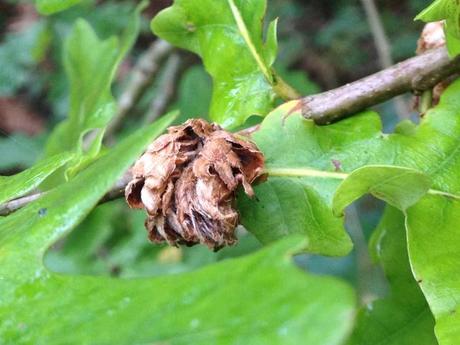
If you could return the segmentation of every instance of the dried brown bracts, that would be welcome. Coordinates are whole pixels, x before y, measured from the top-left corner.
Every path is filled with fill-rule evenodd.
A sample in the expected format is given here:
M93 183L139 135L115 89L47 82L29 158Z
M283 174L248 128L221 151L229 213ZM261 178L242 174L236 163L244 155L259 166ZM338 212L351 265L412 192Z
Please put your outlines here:
M159 243L164 241L176 246L180 244L191 245L202 243L215 250L236 243L235 229L238 224L238 214L234 207L235 192L240 184L248 196L253 196L252 182L263 173L264 157L254 144L239 138L216 125L199 119L193 119L179 126L170 127L167 134L161 136L151 144L132 169L133 179L126 187L125 194L128 204L134 208L145 208L148 214L145 224L151 241Z

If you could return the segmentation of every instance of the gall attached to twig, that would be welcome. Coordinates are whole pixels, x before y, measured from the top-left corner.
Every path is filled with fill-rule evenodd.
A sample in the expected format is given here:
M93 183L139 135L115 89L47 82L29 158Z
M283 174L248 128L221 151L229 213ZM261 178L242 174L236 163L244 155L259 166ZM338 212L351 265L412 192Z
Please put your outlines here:
M133 180L126 186L125 195L129 206L133 208L145 208L148 215L145 224L151 241L157 243L166 242L175 246L182 244L190 246L199 243L205 244L210 248L216 250L236 242L235 229L238 224L239 217L234 205L236 188L241 184L246 194L250 196L254 194L251 184L262 174L264 165L264 156L253 143L239 138L218 126L199 119L192 119L179 126L170 127L167 134L162 135L153 142L132 168Z

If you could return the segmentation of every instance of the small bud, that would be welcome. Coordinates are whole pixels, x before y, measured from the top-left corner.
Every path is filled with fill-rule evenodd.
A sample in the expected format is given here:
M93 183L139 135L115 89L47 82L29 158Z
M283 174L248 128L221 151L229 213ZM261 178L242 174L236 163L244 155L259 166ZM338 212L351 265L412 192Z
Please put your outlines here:
M264 164L264 156L253 143L240 139L218 126L199 119L192 119L179 126L170 127L167 134L161 136L153 142L132 168L133 180L126 186L125 195L129 206L133 208L144 208L148 215L145 224L151 241L157 243L165 242L174 246L184 244L189 246L202 243L215 250L236 243L235 231L239 217L234 207L235 191L241 184L249 197L254 195L251 185L262 173Z
M438 21L425 24L417 44L416 54L419 55L431 50L436 49L442 47L446 45L446 39L444 30L445 22L443 21ZM443 93L451 83L451 82L457 78L457 75L448 78L435 85L431 91L431 100L429 106L430 107L437 105ZM415 99L415 104L417 107L423 103L417 95ZM420 109L423 116L426 109Z
M417 55L423 54L427 51L434 49L439 48L446 45L446 42L444 30L444 21L438 21L436 22L431 22L426 24L423 29L420 37L417 43L417 49L416 51Z

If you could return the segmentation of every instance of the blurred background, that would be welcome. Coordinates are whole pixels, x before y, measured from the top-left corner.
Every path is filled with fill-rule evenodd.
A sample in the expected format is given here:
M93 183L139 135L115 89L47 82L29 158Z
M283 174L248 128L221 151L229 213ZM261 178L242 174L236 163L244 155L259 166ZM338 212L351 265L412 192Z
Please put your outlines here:
M88 20L101 38L120 33L137 2L112 0L88 1L56 15L45 17L38 16L32 3L26 1L2 0L0 4L0 175L11 175L31 166L41 155L45 141L52 128L66 117L68 106L68 86L61 59L63 42L78 16ZM268 20L279 17L279 32L280 52L275 67L286 80L304 95L311 94L336 87L377 71L388 65L414 55L417 41L422 25L412 20L430 1L426 0L395 0L375 1L377 11L365 6L366 0L268 0ZM237 246L214 253L202 247L181 249L152 245L147 240L143 224L144 213L129 211L122 199L99 206L68 238L59 243L47 254L46 263L51 269L62 273L108 275L125 277L144 276L188 271L219 260L244 254L254 250L260 246L253 237L240 228L240 241ZM141 91L137 102L117 114L118 122L110 129L107 142L111 144L171 109L181 109L180 123L191 117L206 117L211 95L211 81L197 57L192 54L174 49L168 45L155 39L149 28L149 21L160 10L170 5L172 1L154 0L143 13L142 30L134 48L119 70L113 92L120 101L142 63L155 61L151 77ZM349 209L347 215L347 227L356 244L355 251L345 258L337 259L300 255L295 259L301 267L323 274L334 274L345 278L356 286L363 300L383 294L386 290L384 279L369 257L366 243L381 214L381 205L372 198L361 200ZM400 120L409 117L412 111L412 98L408 96L378 106L387 132Z

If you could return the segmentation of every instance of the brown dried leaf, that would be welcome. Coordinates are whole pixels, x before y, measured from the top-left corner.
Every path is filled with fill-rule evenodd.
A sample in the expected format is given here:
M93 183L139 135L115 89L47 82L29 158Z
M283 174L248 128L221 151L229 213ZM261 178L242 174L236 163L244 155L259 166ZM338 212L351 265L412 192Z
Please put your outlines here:
M251 184L262 174L264 163L263 155L254 144L239 138L215 125L199 119L192 119L182 125L169 128L168 133L160 137L150 145L145 153L136 163L132 169L133 179L127 186L125 192L127 203L134 208L145 208L148 214L145 224L152 242L166 242L175 246L182 244L190 246L200 242L215 250L236 243L235 230L238 223L239 215L233 207L236 190L240 184L250 197L254 194Z

